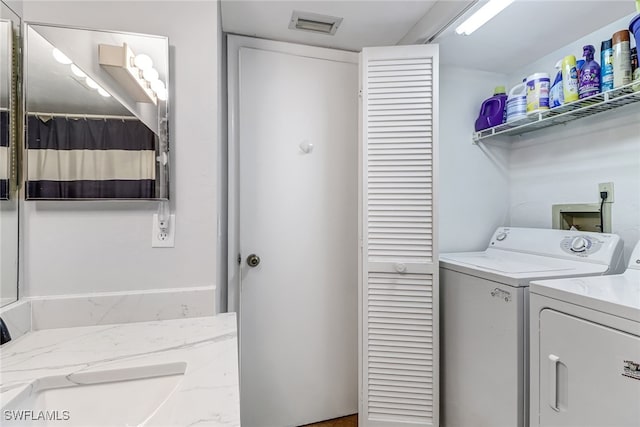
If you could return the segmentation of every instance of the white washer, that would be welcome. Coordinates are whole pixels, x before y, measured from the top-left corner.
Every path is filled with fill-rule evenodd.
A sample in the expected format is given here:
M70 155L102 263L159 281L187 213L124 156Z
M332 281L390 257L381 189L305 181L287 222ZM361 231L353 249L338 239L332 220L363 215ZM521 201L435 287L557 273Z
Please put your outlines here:
M617 235L543 229L499 228L494 234L486 250L481 252L446 254L440 255L441 331L441 375L442 427L521 427L528 425L528 285L531 280L619 273L623 268L621 239Z
M596 427L640 427L640 242L633 251L627 271L620 275L531 282L531 299L531 351L530 426L535 427L591 426Z

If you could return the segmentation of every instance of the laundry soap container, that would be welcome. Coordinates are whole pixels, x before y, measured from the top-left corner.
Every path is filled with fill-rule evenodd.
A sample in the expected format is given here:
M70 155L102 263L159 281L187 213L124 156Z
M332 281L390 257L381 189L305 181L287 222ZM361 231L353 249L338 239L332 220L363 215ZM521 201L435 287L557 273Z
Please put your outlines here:
M510 91L507 99L506 122L510 122L526 117L527 97L526 85L524 82L513 87Z
M640 14L636 16L633 19L630 24L629 31L634 34L634 36L636 43L636 47L640 46Z
M600 92L600 87L601 67L594 59L595 48L591 45L587 45L583 47L585 63L582 67L579 79L579 97L580 99L595 95Z
M499 125L505 122L507 96L506 91L504 86L499 86L495 88L494 95L490 98L484 101L482 104L479 116L475 123L475 130L479 131Z
M550 81L550 77L548 73L535 73L528 77L526 82L527 90L527 113L536 112L543 110L548 110L550 107L549 99Z

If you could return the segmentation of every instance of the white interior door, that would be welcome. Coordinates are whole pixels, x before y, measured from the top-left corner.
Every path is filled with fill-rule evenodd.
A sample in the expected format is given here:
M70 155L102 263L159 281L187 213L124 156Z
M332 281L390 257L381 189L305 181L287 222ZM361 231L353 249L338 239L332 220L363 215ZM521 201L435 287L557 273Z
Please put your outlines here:
M327 59L331 56L326 49L294 47L294 53L281 52L265 41L265 48L241 48L239 52L239 226L241 263L240 308L241 410L243 427L273 427L294 426L356 413L358 400L357 305L358 252L357 161L358 63ZM260 257L257 267L248 266L247 258L251 253ZM323 58L316 57L313 52L322 52Z
M381 427L418 426L438 426L439 393L438 274L437 226L435 205L438 128L438 47L430 45L364 48L361 59L362 111L362 210L361 303L360 308L361 372L359 421L361 426Z

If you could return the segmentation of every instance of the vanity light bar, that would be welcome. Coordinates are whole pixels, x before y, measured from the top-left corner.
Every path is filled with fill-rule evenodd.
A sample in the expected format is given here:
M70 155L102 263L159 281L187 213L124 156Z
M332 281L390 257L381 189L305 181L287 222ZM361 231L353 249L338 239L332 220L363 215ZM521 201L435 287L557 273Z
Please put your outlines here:
M140 69L134 65L135 55L125 42L122 46L118 46L102 44L99 45L99 64L138 102L157 104L158 100L156 93L152 90L149 82L145 80Z

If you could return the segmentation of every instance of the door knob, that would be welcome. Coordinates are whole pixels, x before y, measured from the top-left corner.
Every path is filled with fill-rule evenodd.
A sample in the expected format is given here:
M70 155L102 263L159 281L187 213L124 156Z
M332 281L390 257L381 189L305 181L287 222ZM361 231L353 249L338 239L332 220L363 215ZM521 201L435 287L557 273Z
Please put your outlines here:
M251 268L257 267L260 263L260 257L255 254L252 254L248 256L246 260L248 266L253 267Z

